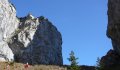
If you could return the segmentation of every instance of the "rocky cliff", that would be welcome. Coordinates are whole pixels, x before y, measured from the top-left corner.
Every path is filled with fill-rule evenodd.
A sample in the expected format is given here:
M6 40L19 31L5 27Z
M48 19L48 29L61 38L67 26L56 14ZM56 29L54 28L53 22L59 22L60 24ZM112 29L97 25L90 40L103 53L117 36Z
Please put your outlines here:
M113 49L108 52L103 58L102 56L101 63L104 67L111 68L109 67L119 66L120 64L120 0L108 0L108 21L107 34L108 38L110 38L112 42ZM115 69L113 70L117 70L119 69Z
M47 19L42 16L36 18L30 14L27 15L27 16L19 18L16 17L16 11L14 7L7 1L9 0L0 0L0 61L11 61L16 60L14 61L25 63L27 62L31 64L50 64L61 65L63 64L62 55L62 38L60 33L54 25Z
M120 54L120 0L108 0L108 23L107 32L107 36L112 40L112 44L115 51L119 54Z

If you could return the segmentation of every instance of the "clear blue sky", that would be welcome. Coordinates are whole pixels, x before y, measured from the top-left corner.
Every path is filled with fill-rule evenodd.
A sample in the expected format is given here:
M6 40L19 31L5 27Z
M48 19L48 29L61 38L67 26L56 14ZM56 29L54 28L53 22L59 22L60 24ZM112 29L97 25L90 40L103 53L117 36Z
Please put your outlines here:
M14 5L16 6L17 12L17 16L25 16L30 12L35 16L40 16L42 15L49 19L58 29L61 32L63 41L62 49L64 64L69 64L69 62L67 59L69 56L70 51L73 50L75 53L76 57L80 58L79 59L78 61L80 65L95 65L96 63L97 57L100 57L106 54L107 51L112 47L110 39L108 39L106 35L107 21L107 0L11 0Z

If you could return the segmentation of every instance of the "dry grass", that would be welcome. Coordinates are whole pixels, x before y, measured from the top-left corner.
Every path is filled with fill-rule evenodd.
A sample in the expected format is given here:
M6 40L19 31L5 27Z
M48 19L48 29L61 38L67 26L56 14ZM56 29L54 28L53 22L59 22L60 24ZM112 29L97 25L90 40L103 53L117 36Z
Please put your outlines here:
M7 67L9 64L10 70L67 70L67 68L66 67L62 67L53 65L39 65L31 66L31 65L26 69L24 68L25 64L19 63L12 63L4 62L0 62L0 70L9 70Z

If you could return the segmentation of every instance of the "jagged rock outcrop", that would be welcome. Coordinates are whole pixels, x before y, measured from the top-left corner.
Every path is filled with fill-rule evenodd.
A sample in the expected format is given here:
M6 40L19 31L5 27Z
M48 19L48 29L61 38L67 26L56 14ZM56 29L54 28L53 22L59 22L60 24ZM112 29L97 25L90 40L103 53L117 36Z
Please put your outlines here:
M113 47L113 50L108 51L108 53L104 56L102 57L100 63L103 67L103 68L107 68L104 70L119 70L120 68L118 68L120 65L120 0L108 0L108 23L107 32L107 36L111 39Z
M40 19L43 17L33 18L32 19L32 15L28 15L27 17L21 18L20 17L20 21L21 21L18 29L16 30L15 34L16 35L11 38L11 42L9 43L9 47L12 49L14 54L15 54L15 59L16 57L17 61L22 62L26 62L24 63L29 62L31 64L51 64L62 65L62 56L61 51L62 51L61 47L62 43L61 34L57 31L56 27L53 26L51 22L50 22L46 19ZM16 51L14 50L18 49L21 51Z
M6 60L6 58L11 60L11 59L16 61L18 62L27 63L27 62L31 64L50 64L61 65L63 64L62 53L62 38L60 33L54 25L47 19L42 16L37 18L36 18L30 14L29 14L25 17L20 18L16 18L16 12L13 6L6 0L0 0L0 59L3 58L5 62ZM8 57L3 57L3 56L7 56ZM9 51L9 55L8 53ZM1 61L3 61L2 59Z

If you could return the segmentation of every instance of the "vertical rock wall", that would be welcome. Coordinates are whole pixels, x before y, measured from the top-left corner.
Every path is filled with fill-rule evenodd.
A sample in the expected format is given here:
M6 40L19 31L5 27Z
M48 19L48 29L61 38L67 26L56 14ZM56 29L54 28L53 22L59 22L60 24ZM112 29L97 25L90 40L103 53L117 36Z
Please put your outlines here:
M119 53L120 56L120 0L108 0L108 24L107 31L107 35L112 41L113 49L118 53Z

